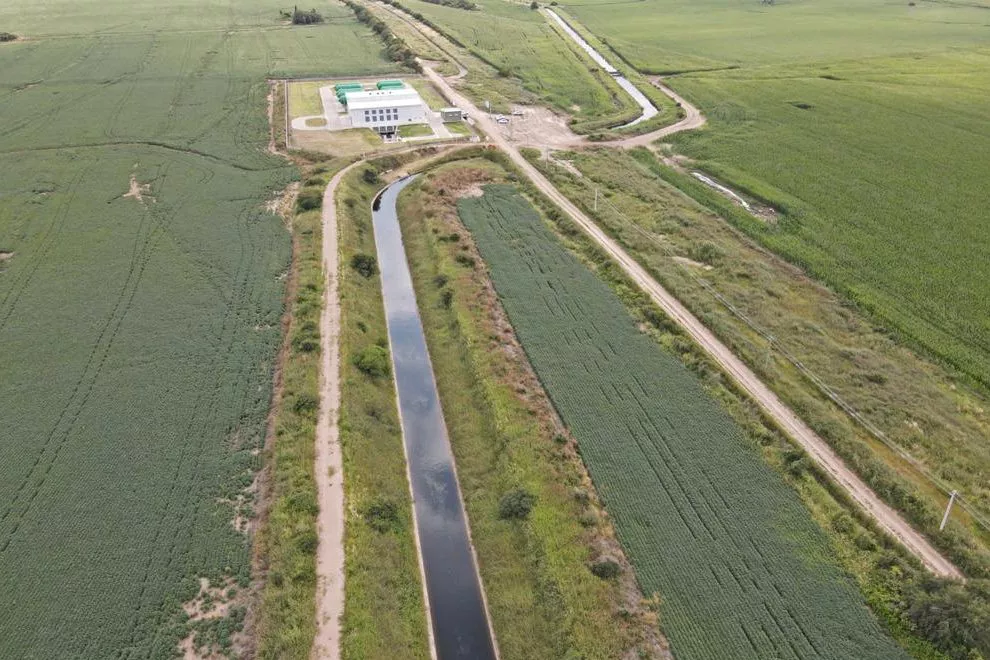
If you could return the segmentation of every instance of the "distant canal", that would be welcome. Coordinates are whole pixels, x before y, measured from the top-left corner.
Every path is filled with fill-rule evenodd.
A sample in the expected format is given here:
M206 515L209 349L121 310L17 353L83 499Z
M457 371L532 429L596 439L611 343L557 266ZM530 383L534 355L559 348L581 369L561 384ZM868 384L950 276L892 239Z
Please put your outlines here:
M470 545L465 515L454 471L454 463L404 249L396 209L397 196L415 177L408 177L390 185L376 198L373 210L373 223L402 428L412 488L417 531L425 577L433 634L439 660L495 660L496 654L486 613L480 580Z
M613 76L616 81L634 100L642 109L640 116L633 120L615 128L623 128L633 126L649 119L659 114L659 110L631 81L620 75L617 69L609 62L552 9L545 10L578 45L589 54L592 59L608 73Z

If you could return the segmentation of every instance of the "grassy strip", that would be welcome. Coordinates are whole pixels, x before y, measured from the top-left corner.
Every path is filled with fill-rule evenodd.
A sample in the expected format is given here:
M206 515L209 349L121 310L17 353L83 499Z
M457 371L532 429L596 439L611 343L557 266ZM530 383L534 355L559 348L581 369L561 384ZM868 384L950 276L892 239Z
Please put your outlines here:
M266 452L266 464L270 466L268 489L269 508L258 538L256 552L266 578L257 615L258 658L301 659L309 657L315 631L315 553L317 545L316 520L318 509L314 469L315 451L314 442L319 400L319 323L323 292L321 211L317 209L296 212L292 220L293 260L287 297L290 306L281 376L281 392L276 401L273 420L274 440ZM325 176L317 176L303 191L311 196L320 194L326 181Z
M370 215L370 202L380 186L374 166L359 166L342 181L337 194L340 246L341 346L341 392L340 434L345 475L346 515L345 540L346 587L342 637L342 657L346 659L369 658L429 658L427 632L421 580L413 534L411 502L393 381L387 367L387 332L379 280L375 273L365 269L363 274L351 264L365 263L357 255L373 258L376 253ZM359 356L369 357L382 356L386 369L377 371L363 359L364 371L357 366Z
M690 176L659 164L647 150L636 150L629 155L601 152L578 155L577 162L587 176L581 180L531 158L557 186L628 250L660 282L680 298L798 412L884 500L902 512L972 577L990 576L990 560L986 535L965 519L960 510L946 531L938 531L945 496L916 470L858 426L788 362L768 356L766 342L728 312L666 255L656 241L628 228L629 220L619 217L613 209L620 209L653 236L664 235L659 244L682 256L705 262L704 277L776 337L781 345L822 376L858 409L869 413L896 443L903 445L945 479L978 496L982 489L979 476L987 462L982 447L988 425L978 412L986 403L953 384L951 377L897 345L828 292L796 275L793 269L774 260L672 190L656 185L658 176L696 197L733 224L762 223ZM596 212L592 200L595 185L601 187L605 201ZM663 218L655 216L658 206L668 209Z
M621 552L599 507L582 464L519 347L482 269L472 267L479 260L455 213L456 191L479 181L503 180L506 172L489 161L476 158L437 168L405 191L399 203L404 240L458 470L473 539L502 657L511 658L616 658L632 652L643 658L662 654L654 614L642 606L630 571L621 582L601 580L588 570L600 556L621 557ZM501 520L498 515L500 498L520 488L536 496L536 507L526 521Z

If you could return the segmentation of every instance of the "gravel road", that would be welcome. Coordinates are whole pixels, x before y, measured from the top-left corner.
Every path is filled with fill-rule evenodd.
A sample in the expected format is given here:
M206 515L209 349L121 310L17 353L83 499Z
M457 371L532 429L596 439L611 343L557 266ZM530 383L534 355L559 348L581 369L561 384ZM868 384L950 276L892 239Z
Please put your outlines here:
M913 528L895 511L883 502L862 479L846 466L839 456L706 327L673 296L662 287L620 246L562 194L532 165L521 155L517 147L506 139L496 123L431 68L424 64L424 73L449 96L452 101L471 115L494 144L504 151L537 188L561 208L619 264L627 275L631 278L714 359L727 374L795 441L802 446L809 456L869 514L884 530L897 539L933 573L939 576L963 579L961 572L935 549L925 537ZM703 125L704 118L697 109L663 85L654 82L684 108L688 116L682 121L654 132L605 144L626 147L646 145L660 137Z

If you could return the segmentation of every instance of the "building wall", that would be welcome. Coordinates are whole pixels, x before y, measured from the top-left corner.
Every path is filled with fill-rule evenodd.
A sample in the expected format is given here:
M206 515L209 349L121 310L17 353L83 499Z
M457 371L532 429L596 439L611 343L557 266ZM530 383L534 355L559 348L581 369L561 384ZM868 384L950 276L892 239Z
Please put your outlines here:
M365 127L376 128L416 123L427 123L423 105L416 106L396 107L389 106L386 100L381 107L369 110L355 110L349 109L349 113L353 127Z

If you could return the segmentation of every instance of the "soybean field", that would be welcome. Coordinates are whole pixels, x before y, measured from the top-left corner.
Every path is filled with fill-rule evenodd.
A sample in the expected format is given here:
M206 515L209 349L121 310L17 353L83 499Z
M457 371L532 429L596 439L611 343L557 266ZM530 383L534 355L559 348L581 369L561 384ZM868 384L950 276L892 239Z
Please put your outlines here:
M849 1L845 0L787 1L767 5L708 0L689 3L653 0L616 6L599 0L579 0L567 10L639 69L668 75L667 82L701 108L710 122L706 129L674 136L675 147L719 178L777 207L778 223L748 230L762 243L801 266L870 313L887 329L986 385L990 385L990 304L987 294L989 234L985 229L990 141L990 39L986 3Z
M477 244L504 307L535 370L562 417L578 441L580 452L611 516L645 594L659 594L659 618L676 658L906 658L906 654L886 635L847 576L835 565L825 538L795 495L765 463L722 408L704 391L695 376L638 329L618 297L559 242L530 204L510 186L488 185L482 197L460 199L457 211Z
M243 595L250 579L250 535L276 348L280 345L285 274L290 260L289 233L266 203L295 176L284 160L267 153L266 76L298 73L385 72L395 67L381 58L379 42L341 6L324 9L327 25L300 30L283 25L276 6L261 2L121 2L8 0L0 5L0 26L24 38L0 45L0 542L0 658L172 658L183 638L194 647L233 654L232 635L244 619Z

